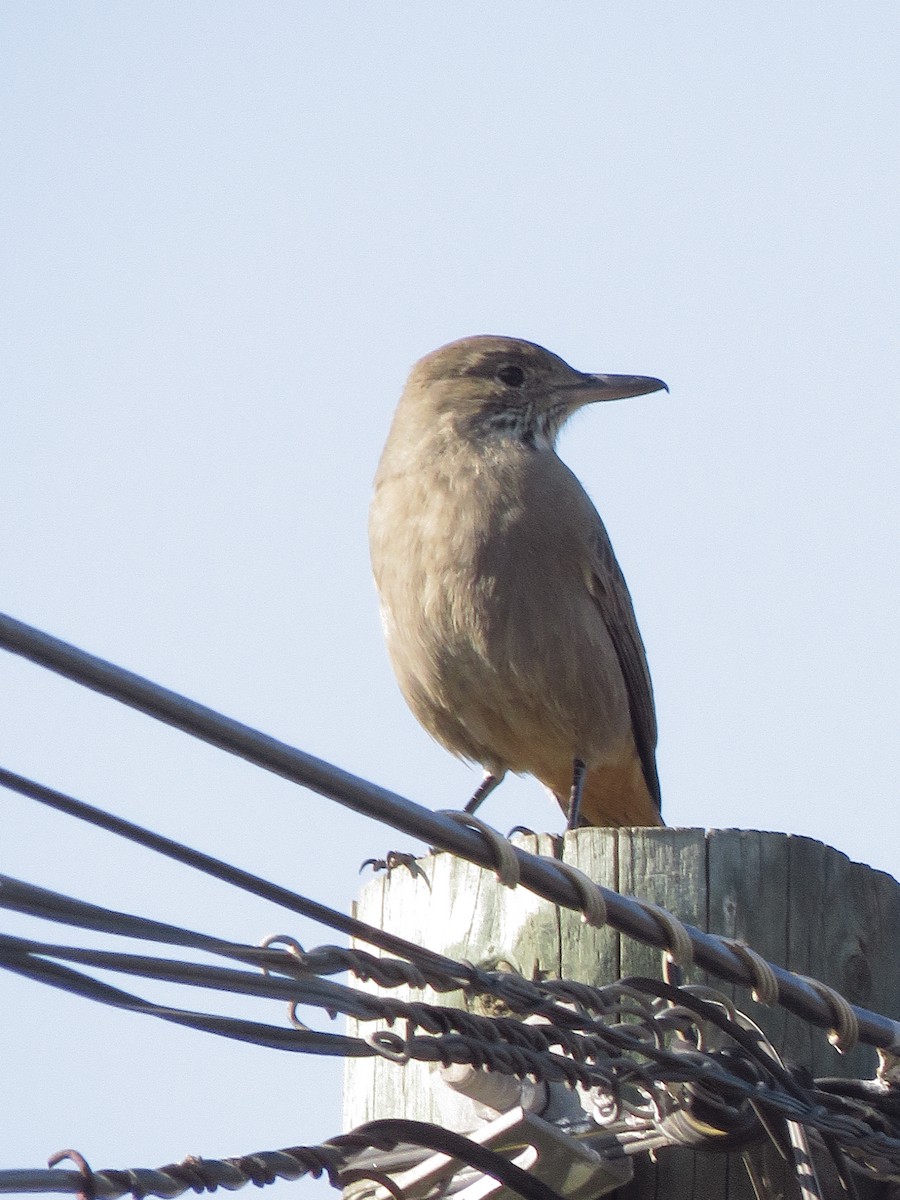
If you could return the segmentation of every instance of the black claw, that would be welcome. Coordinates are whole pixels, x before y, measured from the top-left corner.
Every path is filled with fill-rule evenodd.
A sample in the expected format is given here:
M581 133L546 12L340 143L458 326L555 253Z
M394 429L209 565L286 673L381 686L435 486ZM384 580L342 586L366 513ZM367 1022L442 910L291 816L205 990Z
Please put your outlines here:
M374 872L386 870L388 865L386 859L378 859L373 857L367 859L362 862L359 868L358 874L362 874L366 867L371 866Z

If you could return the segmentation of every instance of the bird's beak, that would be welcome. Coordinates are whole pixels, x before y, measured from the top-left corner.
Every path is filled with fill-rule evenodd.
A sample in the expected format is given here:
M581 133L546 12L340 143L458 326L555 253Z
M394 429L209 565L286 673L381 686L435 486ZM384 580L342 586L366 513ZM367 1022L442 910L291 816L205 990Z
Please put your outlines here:
M571 395L576 406L595 402L615 400L642 395L662 390L668 391L668 385L658 378L641 376L597 374L582 374L571 386Z

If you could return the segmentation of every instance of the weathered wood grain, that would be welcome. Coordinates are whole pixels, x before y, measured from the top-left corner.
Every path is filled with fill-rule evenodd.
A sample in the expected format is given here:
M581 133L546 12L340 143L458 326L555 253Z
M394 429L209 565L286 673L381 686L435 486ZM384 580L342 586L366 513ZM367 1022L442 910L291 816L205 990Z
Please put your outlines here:
M559 856L605 886L664 907L689 924L743 940L774 963L828 982L852 1001L900 1018L900 974L895 965L900 936L900 884L812 839L752 830L646 829L584 829L555 839L546 834L518 839L529 852ZM363 888L356 912L364 920L455 958L469 959L482 966L516 970L527 978L570 977L598 986L628 975L661 976L661 952L607 929L593 929L575 912L558 908L522 889L504 889L490 873L444 853L419 860L424 880L403 869L376 877ZM443 1088L433 1089L430 1068L416 1062L402 1067L380 1059L348 1060L345 1084L345 1129L375 1117L404 1115L461 1129L468 1110ZM740 1157L676 1150L637 1160L635 1180L617 1194L623 1200L750 1200L754 1195ZM715 985L761 1025L779 1053L818 1074L871 1077L875 1055L865 1047L839 1056L824 1033L776 1006L765 1009L753 1001L747 988L736 989L691 969L685 982ZM757 1156L765 1164L771 1196L792 1196L792 1183L772 1155ZM466 1003L462 993L440 996L403 990L394 994L458 1007ZM374 1028L349 1021L349 1032L365 1036Z

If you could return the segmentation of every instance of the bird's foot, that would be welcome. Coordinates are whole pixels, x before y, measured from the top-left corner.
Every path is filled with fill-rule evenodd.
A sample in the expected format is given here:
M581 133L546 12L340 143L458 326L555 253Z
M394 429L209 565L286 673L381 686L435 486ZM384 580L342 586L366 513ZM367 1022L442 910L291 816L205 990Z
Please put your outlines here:
M388 851L384 858L369 858L362 863L359 869L360 875L367 867L371 866L373 872L385 871L389 875L395 868L402 867L406 868L414 878L420 877L428 883L427 877L417 860L417 856L410 852Z

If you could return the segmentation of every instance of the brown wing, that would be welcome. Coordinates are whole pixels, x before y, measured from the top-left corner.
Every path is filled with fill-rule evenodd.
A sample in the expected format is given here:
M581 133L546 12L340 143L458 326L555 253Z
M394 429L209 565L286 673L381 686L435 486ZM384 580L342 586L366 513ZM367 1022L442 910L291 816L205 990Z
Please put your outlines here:
M657 728L651 680L644 647L625 580L602 524L594 537L592 570L589 587L613 642L626 686L635 741L649 793L660 809L660 789L656 765Z

